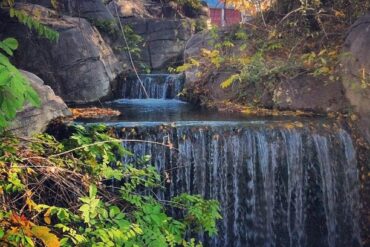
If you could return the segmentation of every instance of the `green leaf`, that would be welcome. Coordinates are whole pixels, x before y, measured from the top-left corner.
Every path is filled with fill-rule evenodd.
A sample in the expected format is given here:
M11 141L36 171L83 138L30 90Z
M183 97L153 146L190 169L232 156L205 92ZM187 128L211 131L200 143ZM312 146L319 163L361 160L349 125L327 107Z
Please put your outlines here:
M8 83L9 83L12 76L6 68L4 67L1 68L1 65L0 67L0 86L8 85Z
M3 238L3 237L5 233L3 229L0 229L0 239Z
M115 218L116 215L120 214L121 210L116 206L113 206L109 208L109 217L114 218Z
M26 97L29 102L34 106L39 107L41 105L41 101L37 93L34 89L30 87L30 89L26 91Z
M18 41L14 38L7 38L1 42L3 42L3 44L5 44L9 49L13 50L16 50L17 49L19 44L18 45Z
M2 42L0 42L0 48L4 51L10 56L13 56L13 53L11 49Z
M94 185L90 185L89 190L89 197L92 198L96 196L97 192L97 187Z

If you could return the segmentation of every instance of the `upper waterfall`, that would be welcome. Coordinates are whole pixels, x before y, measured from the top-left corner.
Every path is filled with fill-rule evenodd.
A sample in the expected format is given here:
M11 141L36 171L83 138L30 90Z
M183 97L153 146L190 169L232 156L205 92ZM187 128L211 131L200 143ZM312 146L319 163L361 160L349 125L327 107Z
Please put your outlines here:
M120 97L130 99L145 99L146 97L144 92L143 87L144 86L149 98L162 99L172 99L176 98L178 94L182 91L183 87L184 81L183 75L179 74L139 74L140 81L138 78L129 78L123 82L120 86Z

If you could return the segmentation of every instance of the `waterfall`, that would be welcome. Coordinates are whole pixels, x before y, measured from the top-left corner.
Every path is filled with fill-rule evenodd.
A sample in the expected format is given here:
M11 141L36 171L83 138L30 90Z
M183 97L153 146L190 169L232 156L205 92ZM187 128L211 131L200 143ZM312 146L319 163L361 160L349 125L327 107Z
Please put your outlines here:
M149 98L164 99L172 99L177 98L177 95L182 91L184 82L183 75L179 74L141 74L139 76L142 81L145 88L148 94ZM120 85L120 97L131 99L142 99L146 98L145 94L142 88L140 81L136 78L129 78Z
M171 142L175 148L171 150L161 145L137 143L128 143L123 145L134 152L136 156L151 155L153 163L162 174L166 173L169 181L165 189L157 193L160 198L167 198L184 192L201 195L207 198L217 199L220 203L223 219L218 222L218 236L210 238L200 234L196 237L204 242L204 246L277 247L346 247L361 246L359 219L359 182L355 150L349 135L345 130L338 128L328 128L307 126L302 128L294 128L279 124L263 123L249 124L202 124L155 125L136 127L116 128L122 138L136 138L159 142ZM122 161L132 162L131 157Z

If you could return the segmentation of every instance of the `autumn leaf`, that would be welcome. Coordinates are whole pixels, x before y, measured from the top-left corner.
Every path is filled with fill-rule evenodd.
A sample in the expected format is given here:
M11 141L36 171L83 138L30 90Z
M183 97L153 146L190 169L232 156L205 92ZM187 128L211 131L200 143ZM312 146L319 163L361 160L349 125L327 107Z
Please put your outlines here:
M89 108L72 108L70 109L72 113L73 119L80 118L99 118L107 116L119 116L121 113L119 111L108 108L103 108L91 107Z
M18 214L14 213L13 212L10 216L10 221L11 219L12 223L17 224L23 227L28 227L32 225L33 223L28 220L24 215L19 216Z
M34 236L42 241L46 247L60 247L60 243L58 238L55 234L51 233L49 228L44 226L33 226L31 229L31 231Z
M239 81L240 81L240 77L239 74L234 74L232 75L227 79L220 84L220 87L223 89L225 89L229 87L234 83L232 82Z
M44 220L46 224L51 224L51 218L50 217L51 209L50 208L48 209L47 210L44 214Z

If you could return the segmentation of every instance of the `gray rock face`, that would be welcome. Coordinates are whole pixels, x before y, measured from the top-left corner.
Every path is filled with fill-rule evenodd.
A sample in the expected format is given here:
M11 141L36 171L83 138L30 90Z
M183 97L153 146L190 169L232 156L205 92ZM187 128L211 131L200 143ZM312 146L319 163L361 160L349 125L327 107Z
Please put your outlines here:
M113 20L114 18L105 6L102 0L63 0L62 2L64 10L64 12L71 16L81 17L89 19L98 20Z
M308 75L304 75L290 80L284 81L274 90L273 97L273 101L275 106L281 109L312 111L316 113L335 112L344 110L348 106L348 102L345 97L344 93L344 89L341 83L337 81L325 81L319 78Z
M118 16L123 18L132 17L151 17L151 15L147 10L146 6L148 2L144 0L137 0L135 1L131 0L115 0L117 1L112 1L108 4L109 12L115 16L117 16L116 15L118 11Z
M12 123L10 130L14 133L18 135L25 136L30 136L36 133L40 133L44 131L48 125L50 121L58 117L68 116L71 114L66 105L60 97L55 95L52 89L48 86L44 85L44 82L40 78L33 74L25 71L21 71L28 79L31 85L37 92L41 100L41 105L38 109L27 104L21 112L17 113L16 119Z
M343 84L345 88L347 98L354 107L355 111L360 115L359 126L370 144L370 14L362 17L354 23L348 32L344 45L344 50L351 55L345 57L342 61L343 69Z
M153 69L159 69L179 62L182 62L184 49L185 49L186 41L191 37L192 31L190 23L184 20L166 20L162 21L149 21L147 25L147 31L144 37L146 41L148 50L150 57L150 64Z
M135 64L144 64L153 70L167 70L168 65L169 66L183 61L183 54L187 40L190 38L193 32L190 21L186 20L153 19L137 18L121 18L122 23L125 25L129 25L135 32L143 38L143 44L140 46L141 50L140 58L134 57ZM124 48L124 42L121 35L114 35L104 34L105 40L110 44L119 60L127 69L131 68L130 62L127 55L127 52Z
M33 72L42 78L51 86L53 90L67 102L81 103L98 101L100 99L110 94L110 84L123 69L119 64L111 49L105 42L97 30L91 26L89 22L84 19L65 16L58 16L55 12L37 5L20 4L19 8L29 11L37 11L41 13L40 17L40 21L59 32L59 38L58 42L52 42L43 38L39 38L38 35L31 31L26 27L16 22L9 20L2 20L0 26L0 32L2 37L14 37L18 39L20 46L15 57L15 64L21 68Z
M88 19L97 20L113 20L113 17L107 9L104 4L102 0L58 0L57 5L57 9L63 14L76 17L80 17ZM51 8L55 7L51 4L51 0L18 0L18 2L28 3L41 5L47 8L53 9Z

